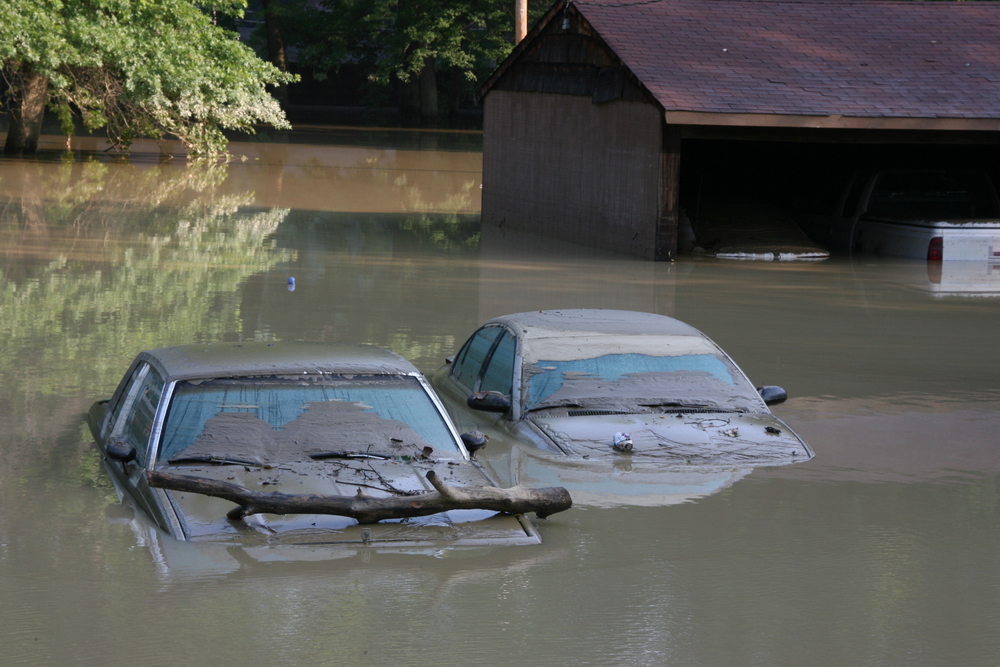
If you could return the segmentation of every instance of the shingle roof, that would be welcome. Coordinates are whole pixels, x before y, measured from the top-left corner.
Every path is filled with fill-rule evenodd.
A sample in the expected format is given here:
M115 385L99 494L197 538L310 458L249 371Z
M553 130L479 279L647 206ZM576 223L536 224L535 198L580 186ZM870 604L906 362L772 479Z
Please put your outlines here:
M613 0L582 0L572 4L666 110L707 113L774 114L902 118L1000 119L1000 2L968 2L735 0L656 0L640 2Z

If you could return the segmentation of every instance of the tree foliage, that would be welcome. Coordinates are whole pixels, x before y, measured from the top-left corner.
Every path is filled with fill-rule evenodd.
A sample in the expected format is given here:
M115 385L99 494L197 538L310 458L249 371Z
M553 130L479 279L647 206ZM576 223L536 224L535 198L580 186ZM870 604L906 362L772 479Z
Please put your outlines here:
M212 16L190 0L5 0L0 3L0 62L8 85L7 106L17 105L26 74L48 77L48 107L57 113L67 134L72 132L74 113L79 113L87 129L105 128L114 146L124 149L137 137L173 135L182 141L192 154L220 154L226 146L223 129L251 131L257 122L287 128L287 119L266 87L295 79L258 58L234 33L217 25ZM246 0L215 0L212 11L241 17Z
M490 72L497 63L508 55L513 46L513 0L321 0L317 3L300 0L291 0L283 6L286 43L296 44L300 64L312 67L319 72L334 70L346 62L362 65L370 81L382 85L416 82L427 69L456 71L466 82L475 82Z
M427 59L433 59L443 67L452 67L461 71L467 80L475 81L477 67L485 64L489 70L492 64L504 58L512 50L510 0L364 0L366 10L362 23L362 39L375 66L371 76L376 81L387 84L393 75L405 82L420 74Z

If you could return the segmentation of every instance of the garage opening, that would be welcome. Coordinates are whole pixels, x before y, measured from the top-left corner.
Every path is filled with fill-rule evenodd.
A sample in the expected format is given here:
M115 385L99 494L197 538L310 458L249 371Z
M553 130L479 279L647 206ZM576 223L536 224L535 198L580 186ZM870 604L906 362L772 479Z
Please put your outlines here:
M953 132L950 136L912 143L888 142L881 136L853 143L813 140L765 140L692 137L681 139L680 202L683 228L685 215L695 235L696 245L709 251L718 250L734 237L746 247L748 235L779 234L790 225L797 225L814 234L806 222L820 216L833 215L848 194L848 187L858 174L890 169L975 171L987 174L996 190L1000 190L1000 159L996 137L978 135L960 143ZM848 250L825 238L817 240L836 256ZM682 251L685 241L682 229L677 243Z

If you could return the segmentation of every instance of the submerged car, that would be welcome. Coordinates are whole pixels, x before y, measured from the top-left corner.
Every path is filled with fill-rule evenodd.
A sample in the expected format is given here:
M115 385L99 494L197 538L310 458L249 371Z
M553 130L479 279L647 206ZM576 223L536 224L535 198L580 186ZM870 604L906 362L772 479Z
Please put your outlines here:
M535 456L531 478L536 481L562 480L579 503L581 490L623 495L683 493L686 488L696 495L727 485L753 467L781 465L812 459L812 450L788 426L770 412L768 405L781 402L788 396L781 387L755 388L732 360L714 342L693 327L670 317L640 312L583 309L528 312L503 316L487 321L465 343L456 357L435 373L432 381L459 427L472 426L515 446L510 469L518 468L517 457L533 450L550 454L548 467ZM646 491L629 490L628 485L608 492L614 474L625 471L641 482ZM678 485L678 492L655 488L658 483ZM572 472L568 460L575 460L586 474ZM698 474L711 470L712 480Z
M88 414L89 425L120 497L143 513L160 530L179 540L261 546L352 544L381 547L534 544L541 541L535 526L524 516L481 509L454 509L416 518L406 517L359 525L358 519L334 514L253 512L234 516L234 501L200 492L152 485L160 477L171 477L208 487L240 487L264 500L294 498L388 499L413 498L413 507L433 488L427 473L454 488L495 487L471 456L425 378L406 360L392 352L368 346L291 342L248 342L168 347L139 353L110 399L96 402Z
M933 262L958 260L979 262L988 272L989 264L1000 260L1000 202L990 177L986 172L955 170L907 170L893 169L871 173L858 172L847 181L833 210L818 214L806 214L799 217L799 223L812 238L833 248L845 249L858 254L891 256L925 259Z

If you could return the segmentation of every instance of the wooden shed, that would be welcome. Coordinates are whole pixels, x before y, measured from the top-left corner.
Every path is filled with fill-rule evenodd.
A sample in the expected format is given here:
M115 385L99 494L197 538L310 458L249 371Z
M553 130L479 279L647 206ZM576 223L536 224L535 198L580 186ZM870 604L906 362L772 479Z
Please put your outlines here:
M698 163L705 142L725 142L715 156L740 153L738 144L752 148L743 173L749 174L766 162L769 145L959 145L994 148L1000 139L1000 2L960 2L757 0L559 0L484 84L477 95L484 108L483 223L562 239L647 259L670 260L676 251L683 165ZM799 150L793 158L807 164L820 158L816 150Z

